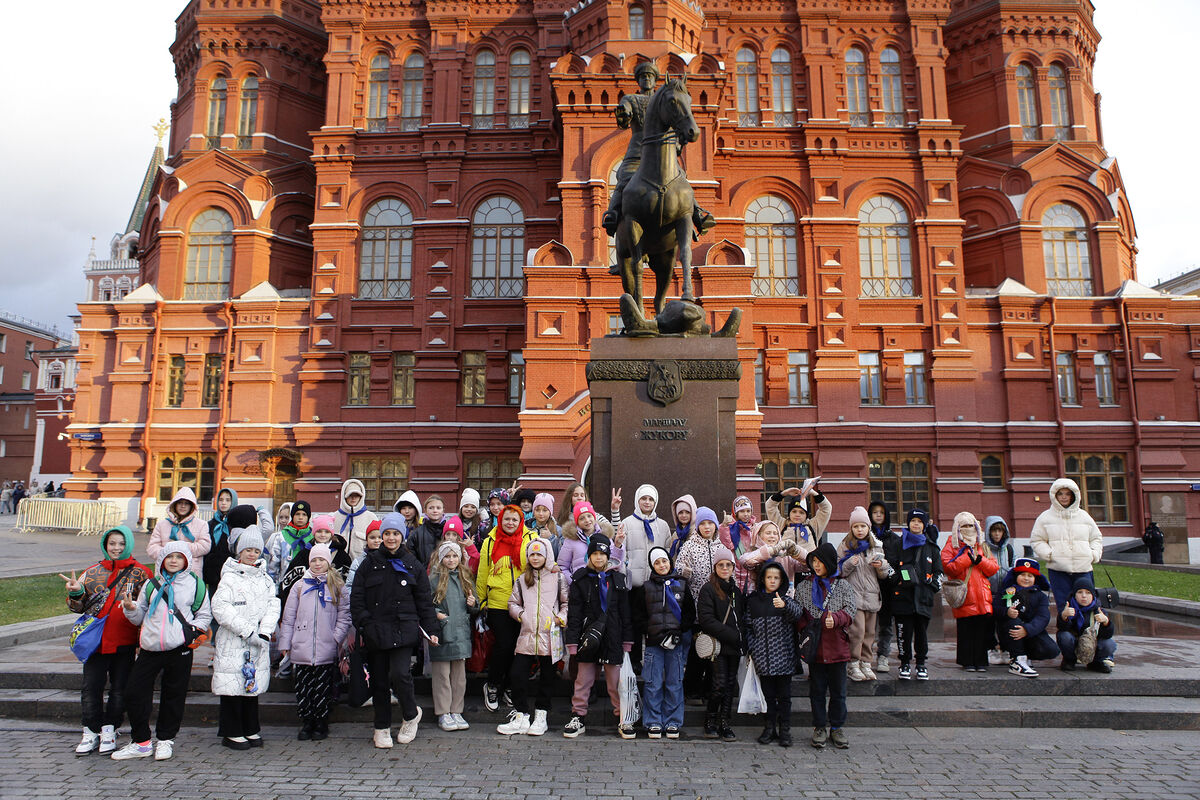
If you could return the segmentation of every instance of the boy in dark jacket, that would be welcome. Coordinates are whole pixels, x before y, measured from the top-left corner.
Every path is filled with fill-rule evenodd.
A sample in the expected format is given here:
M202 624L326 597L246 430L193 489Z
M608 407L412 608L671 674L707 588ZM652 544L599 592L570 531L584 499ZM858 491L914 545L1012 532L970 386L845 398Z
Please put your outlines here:
M884 673L890 672L889 658L894 638L895 625L891 607L891 593L886 585L881 585L881 607L877 615L876 626L876 656L875 672ZM885 504L879 501L873 501L867 506L871 524L871 532L884 547L886 553L890 543L900 537L891 530L890 512Z
M615 715L620 713L619 676L624 654L631 652L633 631L628 587L624 575L607 567L612 544L606 535L597 532L588 540L588 564L574 573L569 591L567 625L565 633L566 647L576 665L577 671L572 700L573 715L563 729L564 738L574 738L585 732L585 722L591 690L599 671L602 667L608 691ZM618 731L621 738L632 739L636 734L631 726L620 726Z
M422 712L415 699L411 667L413 649L420 646L422 635L436 646L439 638L430 632L441 631L435 614L427 575L416 558L403 544L402 519L399 514L388 514L382 524L382 544L378 549L368 552L356 573L350 601L352 621L367 648L374 710L374 745L379 748L392 748L390 693L395 693L405 718L398 735L399 742L406 744L414 740Z
M997 637L1002 648L1007 651L1012 659L1009 672L1024 677L1037 678L1039 673L1029 664L1029 659L1040 660L1054 658L1060 650L1045 630L1050 620L1049 600L1046 593L1050 588L1048 581L1041 575L1036 559L1020 558L1004 578L993 602Z
M1111 673L1114 663L1116 644L1113 638L1113 627L1111 619L1100 605L1092 580L1085 576L1077 579L1073 585L1073 590L1059 616L1057 636L1057 642L1062 654L1061 670L1073 671L1079 658L1077 646L1085 631L1092 629L1095 633L1095 650L1091 660L1085 665L1088 669L1106 674Z
M890 596L892 613L899 627L900 645L900 668L898 676L901 680L910 680L915 641L916 676L918 680L929 680L925 664L928 653L928 641L927 632L937 594L941 585L942 568L937 529L923 509L913 508L908 512L905 532L885 544L885 556L894 569L894 574L884 589L884 596Z
M690 631L695 619L695 607L687 580L676 573L668 551L657 546L650 549L647 557L652 571L644 584L644 602L634 609L640 619L640 628L646 631L646 644L642 673L644 684L642 718L650 739L661 738L665 726L666 738L678 739L684 715L683 672L690 641Z
M771 560L760 571L756 591L747 598L745 630L748 650L768 705L763 733L757 738L759 743L765 745L777 740L782 747L792 746L791 728L791 679L796 670L795 624L804 610L788 593L790 583L782 566Z

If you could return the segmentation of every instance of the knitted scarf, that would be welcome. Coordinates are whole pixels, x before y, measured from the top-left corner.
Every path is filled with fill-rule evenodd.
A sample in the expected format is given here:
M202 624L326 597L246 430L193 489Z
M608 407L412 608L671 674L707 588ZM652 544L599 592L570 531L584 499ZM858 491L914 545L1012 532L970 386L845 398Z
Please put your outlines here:
M925 546L927 540L924 534L917 534L912 532L906 528L903 533L902 540L902 549L906 550L915 547Z
M844 563L853 556L861 554L867 551L870 543L868 539L858 539L853 546L848 548L846 554L839 559L837 565L837 574L841 575L841 570Z
M130 558L114 560L103 560L98 563L111 572L106 582L107 588L112 588L121 572L126 568L138 565L136 558L130 557Z
M1066 623L1072 628L1077 635L1083 631L1088 624L1090 619L1090 615L1099 609L1099 599L1094 595L1091 603L1086 606L1081 606L1077 601L1073 592L1068 599L1068 606L1075 610L1075 615Z
M495 532L495 538L490 554L490 560L493 565L498 564L502 558L509 557L511 566L519 565L523 529L519 527L511 534L506 533L499 525Z

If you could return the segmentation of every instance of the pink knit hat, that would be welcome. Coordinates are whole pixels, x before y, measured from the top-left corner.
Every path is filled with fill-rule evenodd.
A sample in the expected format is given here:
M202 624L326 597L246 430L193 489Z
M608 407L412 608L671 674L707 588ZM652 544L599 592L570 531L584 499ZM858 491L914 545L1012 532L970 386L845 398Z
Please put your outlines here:
M554 500L551 494L542 492L536 495L532 507L535 508L542 506L546 507L552 516L554 513Z
M582 513L590 513L596 516L595 510L592 504L587 501L581 501L576 503L573 509L573 518L576 525L579 525L579 518Z
M326 514L322 514L313 517L311 525L313 531L320 530L327 530L331 532L336 532L334 515Z
M871 523L869 515L866 509L861 506L856 506L852 511L849 518L849 521L851 528L858 523L864 524L870 527Z
M455 532L460 539L465 537L464 529L462 520L457 516L451 516L446 519L443 528L443 534L450 532Z
M333 559L332 550L328 544L314 544L309 553L309 557L310 563L313 558L320 558L332 565Z
M713 551L713 565L723 560L727 560L731 562L735 565L737 564L737 560L732 552L727 547L719 546Z

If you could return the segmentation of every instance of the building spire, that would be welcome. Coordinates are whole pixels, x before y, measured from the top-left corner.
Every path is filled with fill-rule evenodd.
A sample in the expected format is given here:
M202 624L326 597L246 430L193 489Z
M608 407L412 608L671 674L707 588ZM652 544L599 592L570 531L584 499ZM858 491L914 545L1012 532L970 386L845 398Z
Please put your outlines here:
M150 199L150 191L159 167L164 161L163 140L170 126L163 117L152 128L157 135L156 145L152 154L125 230L125 234L140 230L145 212Z
M158 122L152 128L155 132L157 136L157 147L162 147L163 141L166 134L170 130L170 125L166 122L165 118L160 118Z

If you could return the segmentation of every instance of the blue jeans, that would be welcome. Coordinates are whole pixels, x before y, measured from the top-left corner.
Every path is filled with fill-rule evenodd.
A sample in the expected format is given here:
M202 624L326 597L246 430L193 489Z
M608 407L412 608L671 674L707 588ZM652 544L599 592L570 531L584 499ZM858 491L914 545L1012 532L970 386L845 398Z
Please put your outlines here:
M1074 582L1081 577L1085 577L1094 582L1093 571L1074 573L1060 571L1052 569L1047 569L1047 576L1056 605L1056 613L1060 613L1072 592Z
M1057 634L1056 638L1063 657L1063 662L1070 665L1077 663L1075 654L1077 639L1076 634L1061 629ZM1096 651L1094 661L1100 661L1114 658L1116 649L1116 641L1111 638L1097 640Z
M681 641L674 649L666 650L657 646L647 646L644 651L642 675L644 685L642 715L644 727L654 726L682 728L684 719L684 703L683 680L684 665L689 648L687 641Z
M828 664L810 664L809 677L809 691L814 728L831 727L835 729L844 727L847 717L846 695L847 691L847 661ZM826 700L827 693L829 698L827 709Z

